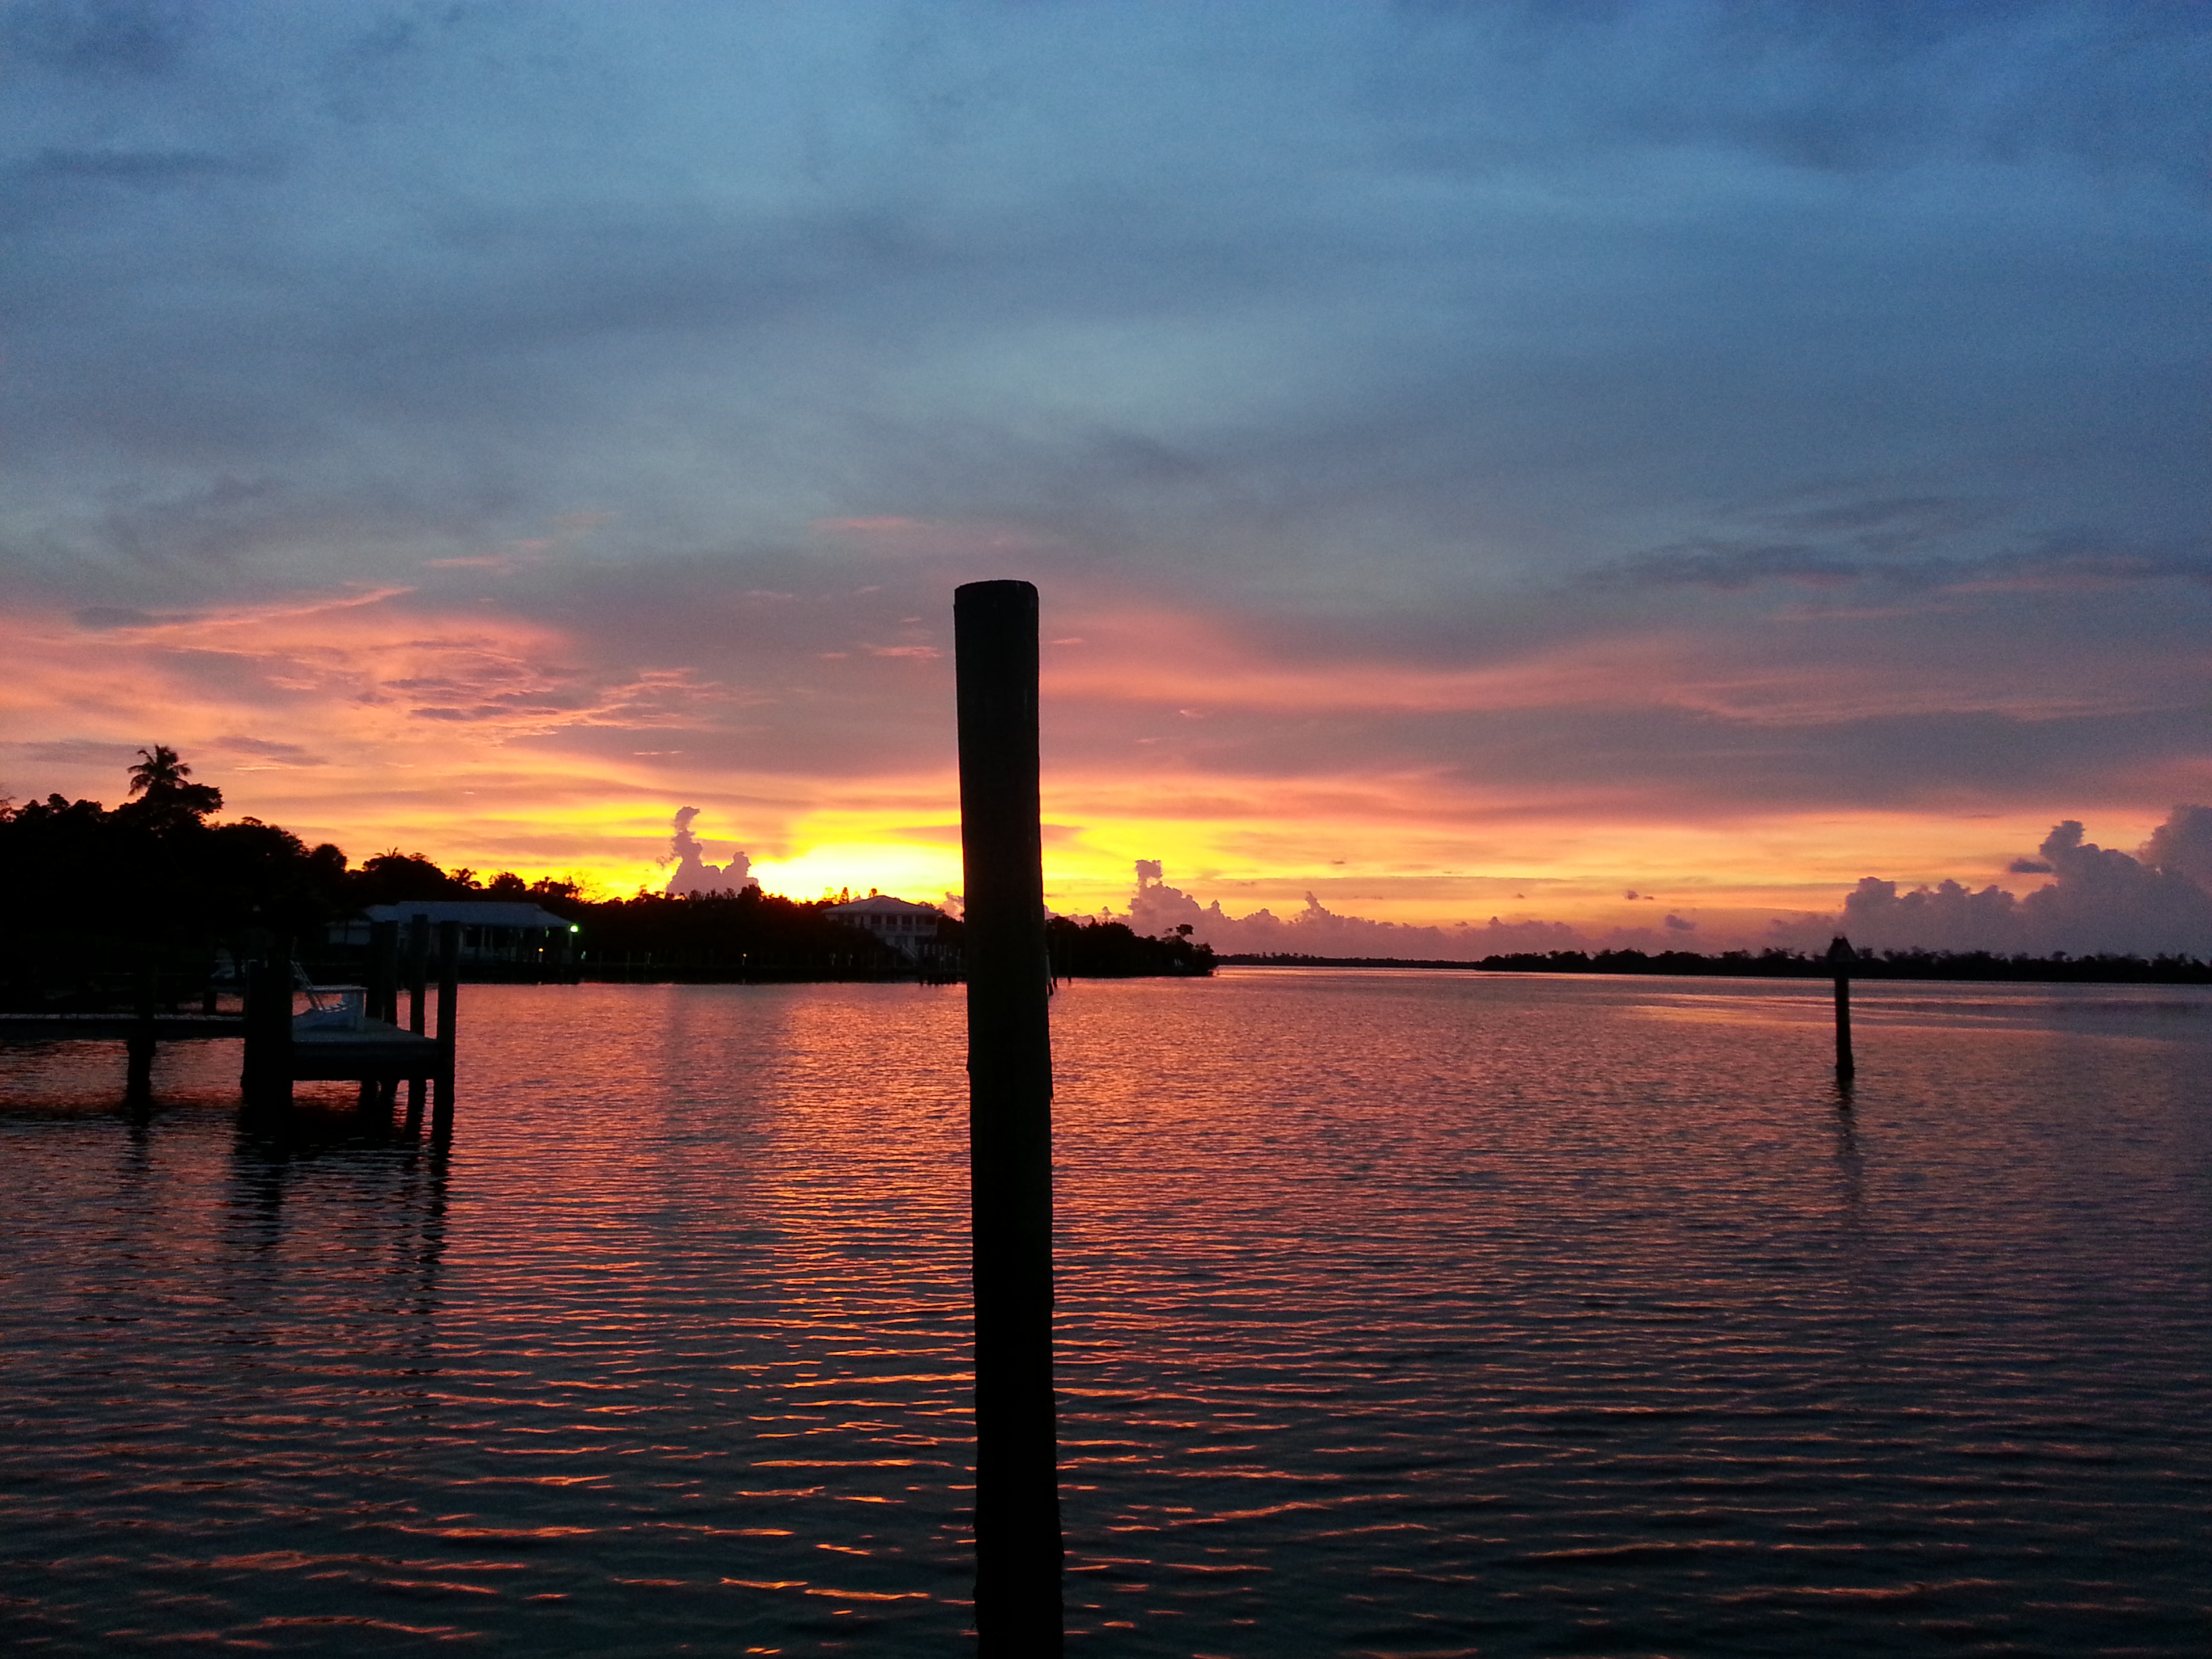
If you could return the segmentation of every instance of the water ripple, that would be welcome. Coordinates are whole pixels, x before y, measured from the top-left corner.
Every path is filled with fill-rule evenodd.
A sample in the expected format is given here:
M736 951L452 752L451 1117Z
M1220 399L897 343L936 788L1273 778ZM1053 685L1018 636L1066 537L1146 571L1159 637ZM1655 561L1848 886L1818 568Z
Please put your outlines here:
M2212 1127L2205 1109L2212 996L2091 988L1864 988L1857 1093L1842 1108L1826 1076L1818 988L1405 974L1247 973L1194 984L1079 984L1056 1000L1061 1441L1075 1645L1111 1654L2199 1653L2212 1618ZM358 1123L343 1091L312 1092L282 1135L240 1128L222 1045L164 1050L150 1118L116 1110L120 1059L84 1044L0 1054L7 1323L0 1361L0 1632L27 1652L120 1654L196 1641L291 1653L408 1653L464 1638L534 1653L957 1651L969 1595L965 1166L959 993L908 987L472 988L450 1150Z

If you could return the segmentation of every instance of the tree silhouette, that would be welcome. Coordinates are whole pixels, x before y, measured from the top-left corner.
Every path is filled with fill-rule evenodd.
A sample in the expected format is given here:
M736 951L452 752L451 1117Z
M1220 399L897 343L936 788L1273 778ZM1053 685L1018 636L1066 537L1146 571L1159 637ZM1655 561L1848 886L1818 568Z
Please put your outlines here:
M129 793L135 797L153 789L173 789L190 776L191 768L181 762L179 753L166 745L157 744L150 752L143 748L139 749L142 763L128 769L131 781Z
M170 746L156 744L150 750L140 748L141 763L129 769L130 793L134 799L133 805L122 809L159 828L171 828L187 823L197 825L222 806L222 794L216 787L190 782L191 769Z

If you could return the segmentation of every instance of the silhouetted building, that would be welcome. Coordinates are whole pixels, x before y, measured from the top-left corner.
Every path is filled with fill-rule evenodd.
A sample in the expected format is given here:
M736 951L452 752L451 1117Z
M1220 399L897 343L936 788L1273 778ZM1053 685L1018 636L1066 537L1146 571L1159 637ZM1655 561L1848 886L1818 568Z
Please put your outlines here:
M368 906L358 920L331 925L327 938L332 945L367 947L372 923L396 921L404 935L415 917L426 916L434 935L438 924L452 920L461 923L461 957L464 963L501 963L523 967L574 960L580 928L531 902L491 900L431 900Z
M914 963L933 963L939 955L939 925L943 915L933 906L909 902L887 895L872 894L867 897L830 907L823 914L836 921L866 931Z

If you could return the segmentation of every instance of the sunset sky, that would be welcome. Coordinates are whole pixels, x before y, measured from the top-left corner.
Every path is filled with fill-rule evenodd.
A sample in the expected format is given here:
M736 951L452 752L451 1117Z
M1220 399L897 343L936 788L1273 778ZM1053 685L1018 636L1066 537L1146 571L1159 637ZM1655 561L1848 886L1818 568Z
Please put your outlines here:
M955 583L1021 575L1043 597L1048 891L1062 909L1125 908L1139 859L1201 901L1434 924L1539 919L1736 942L1790 915L1834 913L1861 877L2035 890L2021 861L2061 819L2132 851L2180 804L2212 802L2212 421L2207 421L2212 9L2188 4L574 4L17 3L0 7L0 598L5 608L0 793L119 796L137 746L171 743L242 812L367 855L396 845L455 865L656 887L679 806L718 860L743 847L772 890L875 886L932 900L960 886L949 644Z

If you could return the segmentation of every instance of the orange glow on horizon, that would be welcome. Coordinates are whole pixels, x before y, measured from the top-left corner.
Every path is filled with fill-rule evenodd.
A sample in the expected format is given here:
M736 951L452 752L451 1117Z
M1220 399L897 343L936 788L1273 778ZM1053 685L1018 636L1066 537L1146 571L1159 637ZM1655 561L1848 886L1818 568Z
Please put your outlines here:
M921 643L789 671L772 664L750 684L682 668L606 668L562 629L384 587L85 628L60 615L15 614L4 625L13 674L1 696L9 732L56 733L52 742L16 744L3 787L19 796L55 789L117 801L130 752L155 739L174 744L227 798L226 816L258 816L362 859L390 848L422 852L447 867L577 878L601 896L665 886L672 813L693 805L713 862L744 848L764 886L804 899L843 887L935 901L962 884L949 726L933 752L846 767L825 747L812 770L750 761L763 730L841 697L861 708L857 676L913 675L869 692L932 731L951 668ZM1231 913L1297 911L1309 891L1337 913L1423 924L1542 919L1588 927L1641 926L1671 910L1717 936L1788 914L1832 910L1859 877L2033 885L2002 871L2062 817L2091 817L2095 839L2132 847L2159 817L2143 806L2073 802L1931 812L1696 810L1659 803L1624 786L1494 789L1415 766L1260 774L1204 748L1172 753L1142 732L1206 733L1212 712L1537 708L1689 696L1690 644L1662 633L1532 654L1524 661L1467 670L1273 662L1205 618L1121 612L1047 629L1048 902L1071 915L1126 908L1137 859L1163 860L1168 883ZM1166 726L1131 723L1133 702ZM1095 727L1113 741L1066 738Z

